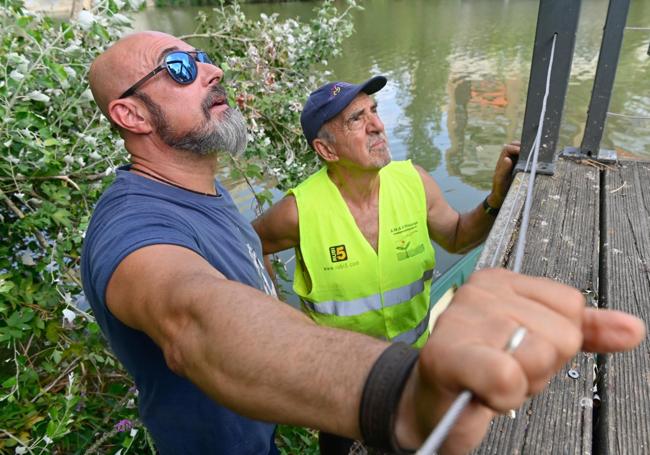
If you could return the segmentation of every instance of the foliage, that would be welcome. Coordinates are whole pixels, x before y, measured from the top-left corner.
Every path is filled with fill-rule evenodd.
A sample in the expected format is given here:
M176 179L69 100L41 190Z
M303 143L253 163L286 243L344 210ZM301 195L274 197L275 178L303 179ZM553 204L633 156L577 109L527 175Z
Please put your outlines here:
M225 84L236 96L233 100L249 121L249 145L245 155L261 164L250 164L246 174L256 177L276 178L281 189L292 187L319 166L316 156L303 139L299 119L299 115L307 95L323 82L328 72L313 73L313 64L327 65L327 59L339 54L342 40L353 32L349 11L357 7L353 0L349 0L347 9L339 14L331 1L324 2L311 22L304 25L293 19L280 22L276 13L270 16L262 14L257 22L248 21L237 3L216 7L210 16L199 12L196 33L185 38L199 38L225 71ZM270 202L270 194L257 194L258 202L264 204Z
M308 429L290 426L280 425L276 433L276 443L281 453L284 454L318 455L320 453L316 431Z
M114 133L93 102L85 79L91 61L131 23L127 11L140 6L140 0L98 0L90 11L82 11L71 21L60 21L27 11L20 0L4 0L0 9L1 44L0 78L0 231L0 410L0 453L153 453L153 445L136 416L137 389L107 348L93 316L87 311L80 285L79 270L80 249L94 203L111 179L116 166L127 161L122 140ZM239 105L249 121L251 141L247 154L251 160L231 164L234 173L254 184L257 177L273 175L282 186L292 185L317 164L300 135L298 113L307 93L322 81L309 75L315 63L322 64L339 49L340 41L352 31L348 13L339 14L328 0L318 10L317 19L308 24L264 16L255 22L244 17L237 4L218 6L213 19L200 15L196 37L209 45L200 45L224 64L231 101ZM283 427L278 442L292 452L310 432ZM257 194L259 204L270 202L270 192Z

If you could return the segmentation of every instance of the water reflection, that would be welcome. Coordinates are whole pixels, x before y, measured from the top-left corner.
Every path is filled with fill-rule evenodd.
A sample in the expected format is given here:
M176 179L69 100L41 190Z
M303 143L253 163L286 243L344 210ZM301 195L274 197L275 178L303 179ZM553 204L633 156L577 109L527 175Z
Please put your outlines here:
M459 210L468 210L476 206L490 188L493 167L502 145L519 137L522 125L539 0L368 0L362 3L365 9L354 13L355 34L345 42L342 55L328 64L336 79L358 82L376 74L385 74L390 82L377 96L380 114L386 126L395 159L410 158L428 170L440 185L451 204ZM570 82L558 145L563 146L580 146L608 1L604 0L583 1ZM650 58L647 54L650 32L628 30L625 34L610 111L637 116L650 116ZM650 121L611 117L607 121L602 142L603 147L617 150L620 156L650 158ZM192 33L197 8L149 10L137 16L136 29L154 28L176 34ZM244 5L243 9L249 17L276 12L283 16L313 17L312 9L317 3L307 2ZM628 21L629 26L650 27L650 1L632 0ZM442 272L455 260L453 256L439 254L439 264Z

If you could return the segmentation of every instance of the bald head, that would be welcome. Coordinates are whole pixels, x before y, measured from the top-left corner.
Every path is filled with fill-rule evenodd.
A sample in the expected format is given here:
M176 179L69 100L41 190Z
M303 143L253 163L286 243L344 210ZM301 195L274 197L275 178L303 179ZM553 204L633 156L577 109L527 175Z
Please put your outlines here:
M166 42L179 44L183 42L172 36L161 32L149 31L127 35L115 43L93 61L89 73L89 83L94 99L103 113L110 119L108 112L108 106L111 101L117 99L120 95L157 65L161 46Z

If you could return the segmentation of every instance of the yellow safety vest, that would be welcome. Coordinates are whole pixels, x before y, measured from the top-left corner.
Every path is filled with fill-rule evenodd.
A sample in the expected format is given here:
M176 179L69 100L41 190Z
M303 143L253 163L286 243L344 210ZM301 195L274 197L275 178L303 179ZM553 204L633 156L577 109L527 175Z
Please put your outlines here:
M330 180L325 167L288 192L295 196L299 215L300 244L296 251L296 267L294 277L294 290L301 297L303 310L319 324L361 332L379 338L422 346L428 337L430 289L435 263L435 254L428 233L426 199L421 178L409 160L391 163L380 170L378 253L373 249L359 229L338 189Z

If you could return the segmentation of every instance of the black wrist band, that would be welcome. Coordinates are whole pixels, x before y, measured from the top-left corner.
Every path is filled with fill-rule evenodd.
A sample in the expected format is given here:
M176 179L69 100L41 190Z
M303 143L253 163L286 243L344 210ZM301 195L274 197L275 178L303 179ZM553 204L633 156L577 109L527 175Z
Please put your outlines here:
M485 213L492 216L496 216L499 212L500 208L496 208L489 205L488 201L488 197L487 197L483 200L482 205L483 208Z
M362 395L359 416L360 429L365 444L374 448L395 453L406 453L398 447L395 441L394 431L397 408L407 379L419 356L419 351L404 343L398 342L390 345L378 358L370 371L365 383Z

